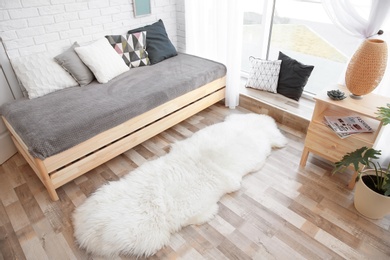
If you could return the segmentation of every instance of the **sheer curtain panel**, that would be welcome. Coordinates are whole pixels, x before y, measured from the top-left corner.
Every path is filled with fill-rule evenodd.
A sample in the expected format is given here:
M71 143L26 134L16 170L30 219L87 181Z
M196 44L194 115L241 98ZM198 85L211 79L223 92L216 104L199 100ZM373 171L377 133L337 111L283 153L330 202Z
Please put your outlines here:
M243 16L239 0L185 0L185 9L186 53L195 55L220 62L226 65L227 69L226 104L229 108L234 108L238 105L240 81L241 61L242 22Z
M390 0L371 0L371 6L369 14L366 18L361 16L356 9L351 0L322 0L323 6L331 20L335 24L345 32L362 39L362 41L367 38L373 37L382 39L386 41L389 48L390 26L388 26L390 19L387 19L386 24L383 24L389 14L390 6ZM390 96L390 69L388 65L385 74L381 82L375 91L375 92L383 95ZM377 34L380 29L384 30L384 35L380 36Z

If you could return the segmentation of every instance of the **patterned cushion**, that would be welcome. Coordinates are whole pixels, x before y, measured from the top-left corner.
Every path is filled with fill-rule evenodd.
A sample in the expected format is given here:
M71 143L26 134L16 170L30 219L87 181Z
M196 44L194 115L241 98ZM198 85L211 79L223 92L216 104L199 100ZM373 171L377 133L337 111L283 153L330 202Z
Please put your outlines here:
M139 32L126 35L112 35L106 36L111 45L122 58L128 66L132 68L136 67L149 65L150 63L146 49L146 31L141 31L143 32Z
M266 91L274 93L277 93L278 80L281 63L282 61L278 60L274 61L263 60L252 57L249 58L251 65L251 69L248 80L245 87L249 87Z

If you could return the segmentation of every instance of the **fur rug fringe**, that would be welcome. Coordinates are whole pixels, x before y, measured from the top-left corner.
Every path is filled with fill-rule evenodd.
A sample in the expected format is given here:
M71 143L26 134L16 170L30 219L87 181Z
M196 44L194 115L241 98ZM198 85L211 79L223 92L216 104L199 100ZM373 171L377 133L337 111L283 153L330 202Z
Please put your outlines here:
M212 219L219 212L217 203L224 194L239 190L243 175L259 170L265 162L273 147L282 147L288 142L278 129L273 119L267 115L247 114L230 116L223 122L202 129L189 138L174 144L169 153L153 161L147 162L118 181L111 182L101 187L80 206L73 213L74 235L81 248L85 248L89 253L109 257L121 255L150 256L169 243L171 234L190 224L202 224Z

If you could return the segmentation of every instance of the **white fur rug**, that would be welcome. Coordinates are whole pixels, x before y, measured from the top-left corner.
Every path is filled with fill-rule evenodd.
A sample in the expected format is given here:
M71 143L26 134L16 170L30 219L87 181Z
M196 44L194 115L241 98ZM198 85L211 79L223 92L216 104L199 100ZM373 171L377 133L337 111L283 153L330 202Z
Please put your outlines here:
M264 115L250 114L231 115L223 122L202 129L189 138L174 144L169 153L153 161L147 162L118 181L108 183L100 188L79 207L73 213L74 235L81 248L85 248L88 252L98 255L111 257L121 255L151 256L169 242L171 234L190 224L201 224L210 220L217 214L218 208L217 202L224 194L238 190L243 176L251 172L259 170L263 165L272 147L283 147L288 140L281 134L272 118Z

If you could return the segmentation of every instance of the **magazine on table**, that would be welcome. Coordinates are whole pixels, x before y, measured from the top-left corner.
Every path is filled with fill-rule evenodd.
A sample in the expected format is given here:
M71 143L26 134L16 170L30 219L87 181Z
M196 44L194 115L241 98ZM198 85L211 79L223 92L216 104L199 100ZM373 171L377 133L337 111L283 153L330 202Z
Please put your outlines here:
M355 116L344 117L332 116L325 116L325 124L329 126L340 138L345 138L353 134L369 132L374 132L374 131L361 117Z
M338 137L341 137L339 138L343 139L351 135L355 134L357 133L339 133L335 131L334 130L326 120L324 119L323 123L326 125L335 132L336 135L337 133Z

